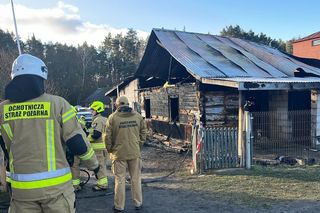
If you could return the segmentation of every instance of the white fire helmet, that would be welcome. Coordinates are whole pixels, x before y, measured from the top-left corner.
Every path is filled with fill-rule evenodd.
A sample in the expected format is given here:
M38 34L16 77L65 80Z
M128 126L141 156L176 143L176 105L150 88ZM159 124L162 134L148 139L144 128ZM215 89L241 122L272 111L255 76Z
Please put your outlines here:
M12 68L11 79L15 78L16 76L29 74L30 75L35 75L47 80L48 70L44 62L40 59L36 57L29 54L21 54L21 55L17 57L13 63Z

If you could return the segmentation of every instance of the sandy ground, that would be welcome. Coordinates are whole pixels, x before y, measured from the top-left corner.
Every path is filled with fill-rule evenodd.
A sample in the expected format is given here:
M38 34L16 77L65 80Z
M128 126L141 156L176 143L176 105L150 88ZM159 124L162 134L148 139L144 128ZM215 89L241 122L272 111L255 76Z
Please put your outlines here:
M176 213L180 212L187 213L201 213L222 212L245 213L276 212L287 213L291 212L298 213L302 212L315 213L320 211L320 202L304 201L279 201L275 205L264 207L254 207L239 205L235 202L219 199L219 192L210 192L194 191L185 189L199 180L199 176L182 176L173 174L173 175L158 182L147 183L143 184L144 209L138 212L145 213ZM168 152L150 147L144 147L142 152L143 164L143 168L142 172L143 178L147 182L155 178L163 176L180 167L180 171L185 171L190 169L191 161L191 155L184 161L184 154L177 154ZM110 173L110 189L106 196L101 196L104 195L91 192L89 183L85 188L85 191L78 193L77 212L81 213L94 212L112 212L113 200L113 188L114 180ZM125 212L130 213L137 213L131 201L130 185L127 185L126 202ZM98 197L81 199L81 196L100 196ZM179 165L183 162L182 166Z
M184 158L183 154L170 153L150 147L144 147L142 152L143 164L143 168L142 172L144 180L148 182L143 184L143 196L144 200L143 209L139 211L135 211L131 200L130 185L127 185L126 196L126 203L125 212L130 213L175 213L179 212L188 213L225 212L244 213L267 212L286 213L291 212L296 213L304 212L313 213L320 211L320 202L310 201L280 201L271 206L263 207L252 207L244 205L240 205L232 201L227 201L219 198L219 192L201 191L196 191L188 190L189 186L198 181L202 177L183 175L174 175L157 182L149 182L155 178L163 176L170 173L174 168L178 168ZM114 180L109 168L110 177L109 178L109 190L106 192L93 192L91 188L94 182L94 176L90 181L81 192L77 193L77 213L93 213L112 212L113 202L113 194ZM190 155L184 162L181 170L186 170L191 164ZM0 212L7 212L1 207ZM1 200L5 199L0 196Z

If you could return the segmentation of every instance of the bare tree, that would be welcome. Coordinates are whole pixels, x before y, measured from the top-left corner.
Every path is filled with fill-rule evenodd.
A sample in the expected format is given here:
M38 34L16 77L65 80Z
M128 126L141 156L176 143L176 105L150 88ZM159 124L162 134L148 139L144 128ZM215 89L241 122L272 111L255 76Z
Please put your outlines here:
M57 85L54 81L50 80L46 80L48 81L45 81L45 89L46 93L52 94L54 95L58 95L64 97L68 97L68 96L70 92L66 90L62 90L58 88L57 89Z
M77 103L78 104L79 104L82 98L82 94L84 90L85 79L86 73L87 68L89 63L92 58L92 56L90 54L89 47L86 42L83 45L78 48L80 50L78 51L81 61L82 77L80 90L78 94Z

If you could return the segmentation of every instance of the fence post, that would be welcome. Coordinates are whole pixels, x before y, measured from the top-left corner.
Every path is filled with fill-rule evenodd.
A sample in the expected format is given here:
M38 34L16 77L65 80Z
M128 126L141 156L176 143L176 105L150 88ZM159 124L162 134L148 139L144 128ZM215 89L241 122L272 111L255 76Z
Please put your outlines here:
M246 163L246 169L250 169L251 168L252 156L251 152L252 136L252 119L253 119L252 115L253 114L248 111L245 111L245 118L246 140L246 153L245 151L246 156L246 160L245 165Z
M239 91L239 100L238 119L238 130L236 134L237 134L237 160L239 161L240 165L240 167L245 167L245 126L244 107L243 105L244 101L244 96L243 91Z
M192 157L193 167L191 171L191 174L194 174L198 172L197 169L197 162L198 164L197 157L197 125L195 124L193 125L192 126Z

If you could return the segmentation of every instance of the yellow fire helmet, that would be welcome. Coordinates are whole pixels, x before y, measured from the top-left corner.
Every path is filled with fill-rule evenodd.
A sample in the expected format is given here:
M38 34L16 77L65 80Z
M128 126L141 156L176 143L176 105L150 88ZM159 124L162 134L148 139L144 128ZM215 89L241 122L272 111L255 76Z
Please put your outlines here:
M97 111L95 112L100 113L104 111L104 103L103 103L100 101L94 101L90 106L91 109Z

